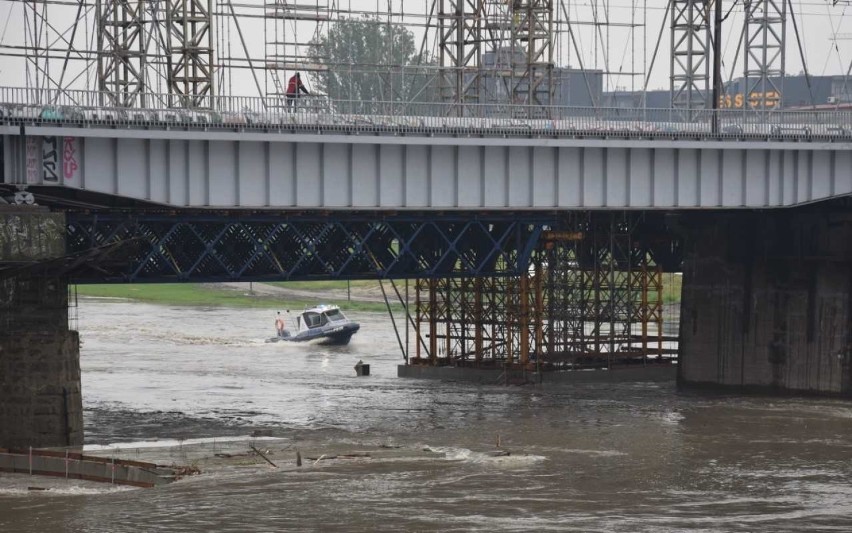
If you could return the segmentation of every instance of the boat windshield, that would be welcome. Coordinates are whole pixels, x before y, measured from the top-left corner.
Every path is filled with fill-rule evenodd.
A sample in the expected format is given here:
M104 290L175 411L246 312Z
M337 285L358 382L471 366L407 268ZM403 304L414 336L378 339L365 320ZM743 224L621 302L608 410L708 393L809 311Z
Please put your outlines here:
M308 328L318 327L324 325L326 322L321 314L314 312L309 311L304 313L304 321Z
M330 322L334 322L345 321L346 317L337 309L331 309L333 310L325 311L325 315Z

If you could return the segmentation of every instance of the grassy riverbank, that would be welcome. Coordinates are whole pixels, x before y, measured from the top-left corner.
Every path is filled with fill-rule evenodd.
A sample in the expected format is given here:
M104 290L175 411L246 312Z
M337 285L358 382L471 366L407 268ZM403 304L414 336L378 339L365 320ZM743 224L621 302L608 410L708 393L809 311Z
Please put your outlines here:
M681 300L683 275L677 274L672 274L664 273L662 281L663 285L663 304L670 304L679 303Z
M323 289L302 288L298 297L285 294L272 294L261 290L265 284L253 284L252 291L248 287L237 289L227 286L212 284L179 283L181 284L125 284L103 285L77 285L78 296L127 299L154 304L182 306L192 306L283 309L300 309L320 302L338 305L347 310L372 311L387 311L384 303L375 302L328 298ZM339 282L345 291L346 282Z
M387 312L376 280L351 281L348 287L345 281L291 282L258 283L241 285L184 283L174 284L126 284L104 285L78 285L77 290L79 295L88 297L119 298L164 305L187 306L214 306L244 308L299 309L321 302L338 305L347 310ZM667 304L679 303L681 294L682 276L663 274L663 302ZM386 291L394 309L400 308L392 289L386 283ZM351 299L347 299L347 293L351 293Z

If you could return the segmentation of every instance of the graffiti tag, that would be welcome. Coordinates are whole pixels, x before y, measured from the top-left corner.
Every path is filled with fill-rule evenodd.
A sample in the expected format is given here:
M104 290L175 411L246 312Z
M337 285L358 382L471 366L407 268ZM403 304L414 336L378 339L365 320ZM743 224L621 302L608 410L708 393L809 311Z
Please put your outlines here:
M76 157L76 153L75 138L71 137L65 137L63 144L63 173L66 180L72 179L75 175L78 165Z

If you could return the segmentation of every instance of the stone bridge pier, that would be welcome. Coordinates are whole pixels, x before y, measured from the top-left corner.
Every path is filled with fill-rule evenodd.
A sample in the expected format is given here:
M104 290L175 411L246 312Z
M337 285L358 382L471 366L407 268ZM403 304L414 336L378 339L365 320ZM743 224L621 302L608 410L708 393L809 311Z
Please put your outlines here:
M680 362L678 380L681 385L807 393L852 397L852 203L835 201L809 207L774 211L699 213L682 220L688 247L684 262L681 320Z
M0 206L0 448L81 446L83 442L83 428L78 333L68 329L68 283L56 267L59 259L65 255L65 216L34 207L18 207Z

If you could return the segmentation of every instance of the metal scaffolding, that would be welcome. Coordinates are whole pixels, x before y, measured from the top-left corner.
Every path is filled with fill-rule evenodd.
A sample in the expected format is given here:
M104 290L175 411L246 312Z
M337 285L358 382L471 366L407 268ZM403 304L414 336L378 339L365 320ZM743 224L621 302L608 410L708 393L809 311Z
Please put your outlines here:
M26 87L34 103L49 104L41 90L100 90L104 106L142 107L165 92L172 107L207 108L214 96L257 96L267 100L267 107L282 107L288 78L298 70L316 99L403 104L452 103L448 106L421 107L419 113L472 115L473 106L488 106L479 116L547 117L546 106L644 108L648 90L660 82L651 76L658 50L670 49L669 82L671 105L682 119L693 121L710 117L713 34L710 15L722 0L670 0L664 10L644 0L615 5L606 0L379 0L374 3L352 0L265 0L254 2L214 0L0 0L0 12L8 17L10 31L0 33L0 66L9 85ZM742 108L768 112L782 107L787 42L786 21L789 17L800 41L793 4L788 0L724 2L725 35L742 36L734 53L717 43L728 62L728 78L743 74ZM358 114L393 114L400 106L350 106ZM660 35L647 35L648 13L660 20ZM332 39L335 54L321 53L318 47ZM360 26L355 36L339 31L347 23ZM336 77L337 91L327 91L328 77ZM835 34L835 51L849 77ZM364 91L350 91L351 85L364 84Z
M24 9L24 39L27 87L33 90L34 94L38 94L40 89L50 88L49 59L49 48L46 44L48 40L47 9L48 5L46 1L31 0L23 3Z
M484 39L486 40L484 28L486 21L486 0L440 0L437 20L439 39L439 50L438 63L441 68L440 92L442 101L456 103L461 107L457 109L461 114L465 104L479 102L481 96L480 79Z
M545 314L548 325L546 351L548 363L576 368L609 366L640 362L646 365L651 357L660 362L665 352L663 334L663 319L662 266L655 264L652 251L640 241L634 239L634 228L629 220L617 220L613 217L608 228L604 225L549 236L545 234L548 275L545 285Z
M332 13L338 11L336 2L327 0L316 0L311 4L302 4L285 0L270 0L265 3L264 14L265 56L265 88L268 107L285 107L287 71L317 72L327 70L329 66L316 63L308 52L311 46L310 39L316 38L332 19Z
M145 37L147 33L146 0L96 0L98 69L98 90L102 92L103 105L122 107L146 106L144 95L146 84L147 57Z
M175 107L202 108L209 108L214 95L213 56L212 0L167 0L169 40L168 45L168 81L169 93L172 100L170 104Z
M512 43L518 43L524 56L521 66L522 70L513 87L513 103L532 105L552 105L555 88L553 81L554 57L554 2L550 0L512 0Z
M455 111L464 115L464 105L490 102L509 103L535 106L552 105L556 88L553 77L556 37L554 18L554 2L550 0L513 0L501 3L482 0L440 0L438 18L439 55L438 60L441 70L441 101L459 104ZM487 77L492 77L494 88L483 81ZM501 102L498 94L505 95Z
M711 62L710 3L706 0L671 0L671 75L670 80L672 108L682 110L687 119L692 120L698 111L710 108L710 72Z
M787 0L746 0L744 4L745 11L744 48L744 93L748 103L747 108L763 111L781 108L783 96L783 79L785 74L786 56L785 50L786 34L786 18Z
M618 219L614 216L607 221L591 223L581 221L568 231L550 231L542 233L539 250L525 275L424 279L416 280L414 299L415 354L408 362L413 365L518 368L529 370L603 368L625 365L669 363L675 352L676 338L664 335L663 290L663 265L656 262L654 246L639 237L635 218Z
M579 5L566 0L378 0L374 5L348 0L267 0L256 3L225 0L2 0L0 9L12 20L23 19L24 33L0 40L0 69L6 59L20 60L35 102L41 89L96 89L103 92L105 105L140 108L160 94L169 93L168 106L206 108L214 95L257 96L267 99L271 108L279 105L286 90L285 81L296 71L301 71L310 89L328 71L357 80L373 80L379 88L358 98L425 103L438 101L459 103L451 112L462 113L465 106L475 104L568 105L568 94L589 92L580 105L601 106L600 90L644 77L644 69L637 67L637 49L644 49L647 9L640 4L608 13L605 0ZM370 49L404 43L404 55L390 49L364 60L353 60L340 53L332 58L318 53L317 43L325 42L348 22L375 25L361 44ZM610 45L609 28L626 28L628 41L619 55L600 51ZM387 41L389 35L404 35L401 41ZM357 49L354 41L337 47ZM583 79L568 79L580 71ZM344 95L318 95L346 99Z

